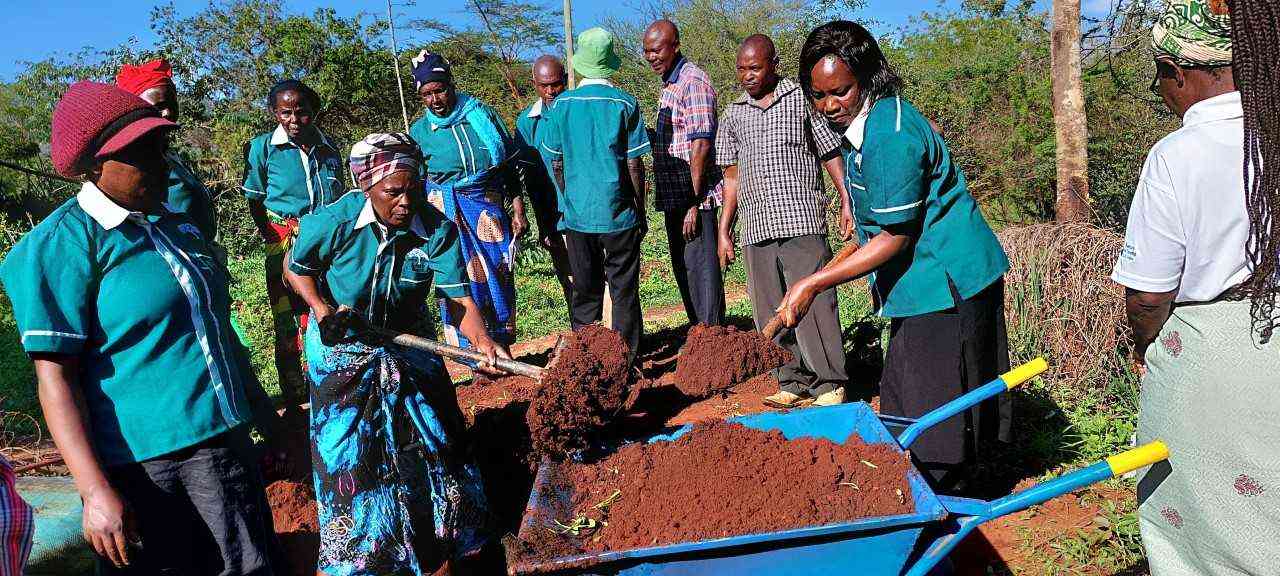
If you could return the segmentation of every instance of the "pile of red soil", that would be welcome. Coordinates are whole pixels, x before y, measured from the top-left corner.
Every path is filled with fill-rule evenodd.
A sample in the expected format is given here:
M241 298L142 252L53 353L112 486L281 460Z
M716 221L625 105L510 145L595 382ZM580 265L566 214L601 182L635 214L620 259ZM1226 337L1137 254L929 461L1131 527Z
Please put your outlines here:
M531 401L526 418L533 448L537 453L559 459L592 446L605 434L614 417L621 409L628 392L630 376L628 357L629 349L621 334L598 325L588 325L567 336L564 347L542 380L542 389Z
M297 576L314 574L317 563L319 540L317 511L315 498L311 484L289 480L279 480L268 485L267 492L268 502L271 507L275 531L288 565L289 574Z
M740 383L790 362L794 358L791 353L756 331L742 331L733 326L717 326L697 325L689 330L686 343L677 361L674 382L678 389L687 396L698 398L708 397L725 391Z
M573 493L569 505L537 519L550 530L533 529L520 551L528 560L557 558L571 548L578 552L614 551L838 523L868 517L907 514L915 510L908 478L909 456L886 445L866 445L853 436L842 445L813 437L787 441L780 432L754 430L732 422L710 421L699 425L673 442L627 445L608 457L592 464L565 464L554 484ZM549 538L553 531L564 531L554 523L570 524L576 516L597 521L598 528ZM599 506L616 493L613 503Z

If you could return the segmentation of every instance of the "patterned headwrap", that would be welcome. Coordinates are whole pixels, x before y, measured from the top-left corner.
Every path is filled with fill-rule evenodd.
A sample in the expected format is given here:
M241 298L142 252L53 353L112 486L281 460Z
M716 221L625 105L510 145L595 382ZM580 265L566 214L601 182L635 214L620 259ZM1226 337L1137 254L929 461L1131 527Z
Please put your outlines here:
M135 65L125 64L121 66L116 78L116 83L120 88L133 94L138 95L152 88L161 87L172 83L172 77L173 73L169 63L165 59L161 58Z
M1230 14L1225 0L1167 0L1165 11L1153 26L1153 48L1157 59L1168 58L1180 66L1210 67L1231 65L1232 49Z
M411 59L411 73L415 82L415 88L419 89L425 84L438 81L451 82L451 68L444 56L430 53L422 49L418 54Z
M417 174L421 161L421 149L406 133L375 133L367 136L352 147L349 162L351 173L357 184L362 190L367 191L383 179L396 171L407 170Z

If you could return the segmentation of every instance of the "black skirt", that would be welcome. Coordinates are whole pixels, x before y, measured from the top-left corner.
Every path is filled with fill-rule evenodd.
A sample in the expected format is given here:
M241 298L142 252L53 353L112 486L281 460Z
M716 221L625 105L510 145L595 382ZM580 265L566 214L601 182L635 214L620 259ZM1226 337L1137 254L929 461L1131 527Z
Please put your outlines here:
M1004 316L1004 284L1002 278L970 298L963 300L952 286L955 307L946 310L892 320L890 337L881 384L881 412L888 415L916 418L992 380L1009 369L1008 341ZM963 476L965 465L975 461L979 445L993 440L1010 441L1011 407L1008 395L1002 395L932 427L917 439L910 449L917 464L937 489L950 488Z

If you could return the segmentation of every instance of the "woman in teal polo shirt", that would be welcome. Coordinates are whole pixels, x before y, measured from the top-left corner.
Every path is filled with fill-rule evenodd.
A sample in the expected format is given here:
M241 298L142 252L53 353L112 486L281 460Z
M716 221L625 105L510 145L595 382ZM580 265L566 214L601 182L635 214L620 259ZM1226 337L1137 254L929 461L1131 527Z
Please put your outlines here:
M254 416L275 416L230 325L229 275L191 219L164 208L168 168L165 158L167 132L175 127L146 102L114 86L82 81L71 86L52 113L51 160L62 176L87 178L78 194L59 207L15 245L0 266L0 277L12 303L24 348L33 360L44 419L84 501L84 536L103 559L100 574L271 574L276 570L271 516L254 460L246 452L248 423Z
M300 402L296 396L305 386L301 372L300 342L308 320L303 303L286 289L283 278L286 256L297 235L299 219L334 202L348 190L342 176L343 158L333 142L313 124L321 104L319 96L308 86L298 80L284 80L272 87L267 97L268 106L277 125L274 130L257 136L245 144L245 178L242 188L248 203L250 214L264 242L266 286L274 322L276 367L287 410L293 410Z
M479 476L463 437L463 420L451 382L438 355L385 343L361 333L364 326L421 334L435 334L430 315L424 308L432 291L446 301L471 345L491 359L510 355L487 335L481 315L470 297L455 226L422 200L420 149L406 134L373 134L353 146L349 167L363 192L353 190L325 211L305 217L290 262L289 282L311 307L314 319L304 337L312 399L311 411L314 473L321 537L318 571L330 575L367 574L433 574L441 565L477 552L486 540L486 502Z
M801 319L816 294L857 277L869 276L874 303L882 315L893 319L881 386L881 409L886 414L915 418L1008 370L1008 349L1003 313L1003 275L1008 268L1008 258L966 187L964 176L952 162L947 146L925 118L898 94L900 82L869 32L855 23L835 20L812 31L802 49L799 81L816 108L845 135L846 185L854 205L860 248L838 267L816 273L791 287L780 309L788 326ZM989 403L931 428L913 447L912 453L940 487L950 487L963 478L963 464L972 461L979 443L994 438L1007 439L1009 422L996 403Z
M442 56L423 51L413 59L412 75L425 109L423 116L410 127L409 134L422 149L428 185L428 201L457 226L462 253L467 266L472 298L483 315L490 335L499 342L510 345L515 341L516 305L513 258L516 238L524 235L528 228L523 201L518 163L519 150L494 110L474 97L459 91L454 84L450 66ZM467 337L458 333L457 320L443 302L441 312L446 338L452 344L467 347ZM510 217L504 206L508 200L512 204Z

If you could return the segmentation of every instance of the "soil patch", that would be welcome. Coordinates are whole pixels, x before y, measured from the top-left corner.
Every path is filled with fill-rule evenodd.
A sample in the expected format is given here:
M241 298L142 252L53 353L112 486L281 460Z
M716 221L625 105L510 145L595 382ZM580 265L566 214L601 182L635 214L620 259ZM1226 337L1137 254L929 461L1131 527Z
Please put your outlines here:
M627 445L602 460L589 464L567 464L560 468L558 481L572 494L559 510L540 509L539 526L531 531L534 540L521 547L527 559L551 559L575 547L577 552L614 551L843 522L866 517L911 513L915 508L907 476L910 465L908 456L885 445L867 445L852 437L844 445L813 437L787 441L779 431L758 431L735 423L711 421L699 425L672 442ZM576 537L565 526L579 526Z
M269 504L271 508L275 531L285 557L289 574L296 576L314 574L317 563L319 540L316 502L311 484L284 480L279 480L269 485L266 490Z
M685 345L677 362L674 381L677 387L682 393L695 398L705 398L724 391L755 376L768 372L791 361L794 355L755 330L740 330L734 326L709 326L700 324L689 330Z
M764 404L762 400L765 396L776 393L780 386L770 373L764 373L735 386L720 395L698 401L685 407L666 421L667 426L676 426L714 419L722 419L777 410Z
M542 389L533 399L528 409L527 420L533 448L537 453L559 458L582 451L596 444L608 431L608 426L621 408L628 392L630 376L627 345L619 333L597 325L588 325L567 336L564 348L543 378Z

